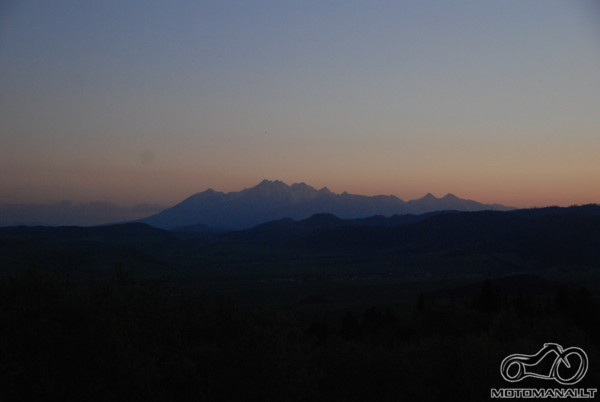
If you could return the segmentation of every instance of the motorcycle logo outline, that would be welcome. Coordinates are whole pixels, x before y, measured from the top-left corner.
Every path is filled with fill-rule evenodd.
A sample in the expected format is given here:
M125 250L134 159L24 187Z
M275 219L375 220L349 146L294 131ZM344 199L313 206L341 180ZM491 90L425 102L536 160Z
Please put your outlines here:
M573 385L580 381L586 375L588 368L588 359L587 355L581 348L575 347L563 348L560 344L554 343L544 343L544 346L536 353L532 355L518 354L513 354L506 357L502 362L500 368L500 372L503 378L509 382L517 382L529 377L547 380L554 380L563 385ZM527 370L533 368L537 365L550 353L555 353L556 357L552 364L548 374L542 374ZM567 369L571 369L571 362L567 359L572 356L577 356L579 359L579 366L577 370L574 374L563 377L560 372L560 368L564 365ZM516 367L516 374L514 371Z

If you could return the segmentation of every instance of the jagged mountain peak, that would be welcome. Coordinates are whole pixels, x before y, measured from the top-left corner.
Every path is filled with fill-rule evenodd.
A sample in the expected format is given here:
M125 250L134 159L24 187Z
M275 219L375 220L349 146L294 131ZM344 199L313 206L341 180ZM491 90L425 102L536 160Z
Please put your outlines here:
M194 194L182 202L185 202L193 200L197 202L198 200L207 199L214 199L222 197L225 193L219 192L211 188L209 188L201 192Z
M271 196L275 194L280 194L289 191L290 187L285 183L281 181L277 180L273 181L265 179L258 184L252 187L246 188L237 194L253 194L261 196Z
M290 200L292 203L296 203L311 199L318 195L318 190L302 182L289 185L279 180L272 181L265 179L255 186L246 189L241 192L236 194L241 195L245 193L257 196L271 198L278 198Z
M248 188L250 189L257 188L284 189L301 190L312 190L317 191L315 188L309 185L304 182L300 182L289 185L282 181L278 180L273 180L263 179L260 183L253 187Z
M488 205L469 200L463 200L449 193L443 198L438 198L429 193L422 198L406 202L395 196L368 196L352 194L344 191L340 194L332 192L325 186L319 190L303 182L288 185L282 181L264 179L258 185L235 192L223 193L210 189L189 198L174 206L140 221L162 228L172 228L192 225L200 223L211 227L223 229L244 229L261 223L284 218L299 220L305 219L315 214L326 213L333 214L343 219L356 218L363 218L376 215L386 216L408 214L418 214L443 210L460 210L465 211L511 209L497 205Z
M276 180L272 181L267 179L263 179L260 183L255 186L250 188L288 188L289 186L285 183L279 180Z
M303 182L299 182L301 183L295 183L290 186L291 191L299 191L306 192L315 193L319 190Z

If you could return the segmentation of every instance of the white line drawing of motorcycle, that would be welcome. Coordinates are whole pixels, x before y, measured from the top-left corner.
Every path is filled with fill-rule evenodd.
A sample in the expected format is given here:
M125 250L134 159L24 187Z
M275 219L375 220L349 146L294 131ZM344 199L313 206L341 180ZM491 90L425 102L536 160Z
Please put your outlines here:
M507 356L501 363L500 370L502 377L509 382L517 382L529 377L547 380L554 380L563 385L571 385L580 381L586 374L588 367L588 359L587 355L581 348L575 347L571 347L564 349L560 344L554 343L545 343L543 347L535 355L515 354ZM555 353L556 357L550 369L548 374L541 374L528 370L536 367L548 353ZM568 375L564 375L564 369L571 369L572 364L579 364L578 368L574 373L570 372ZM561 367L563 371L561 375Z

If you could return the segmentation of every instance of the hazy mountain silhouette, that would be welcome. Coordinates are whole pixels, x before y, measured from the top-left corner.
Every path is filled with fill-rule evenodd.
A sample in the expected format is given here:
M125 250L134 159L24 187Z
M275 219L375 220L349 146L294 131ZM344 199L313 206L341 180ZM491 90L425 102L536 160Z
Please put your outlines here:
M329 213L345 219L367 217L376 215L417 214L443 210L471 211L488 210L507 210L512 208L496 204L483 204L475 201L461 199L451 194L438 198L430 194L420 199L406 202L392 195L365 196L346 193L338 194L332 192L326 187L318 190L304 183L286 184L280 181L264 180L256 186L236 192L223 193L210 189L193 195L180 203L157 214L139 221L161 228L171 229L200 223L215 228L236 230L249 228L262 223L285 218L304 219L318 213Z

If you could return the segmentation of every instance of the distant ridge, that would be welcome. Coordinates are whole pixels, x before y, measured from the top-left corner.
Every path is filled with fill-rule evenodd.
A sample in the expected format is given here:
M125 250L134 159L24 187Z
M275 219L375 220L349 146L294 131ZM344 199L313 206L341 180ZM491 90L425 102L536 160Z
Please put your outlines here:
M264 180L256 186L235 192L224 193L210 189L193 195L178 204L159 213L138 221L160 228L171 229L200 224L216 229L237 230L246 229L262 223L285 218L304 219L319 213L328 213L344 219L362 218L378 215L420 214L443 210L470 211L493 210L509 210L513 208L497 204L485 204L470 200L461 199L452 194L439 198L429 194L422 198L406 202L393 195L366 196L346 193L338 194L332 192L326 187L317 189L304 183L296 183L289 185L281 181Z
M479 211L471 212L441 211L418 215L372 216L367 218L343 219L323 212L301 220L286 218L261 224L249 229L216 233L203 226L186 228L177 232L162 230L145 224L135 223L89 227L64 226L60 227L0 227L0 273L21 272L29 267L81 274L103 275L113 273L116 265L143 275L153 272L168 273L189 272L188 268L208 266L211 275L217 271L210 268L220 266L247 269L240 261L282 267L283 271L273 269L274 276L286 271L290 260L309 268L322 267L324 276L331 266L339 266L341 272L348 268L352 272L354 264L381 265L415 278L442 277L455 275L482 276L532 273L547 269L580 270L591 273L600 265L600 205L586 205L564 208L557 207L504 211Z
M494 266L504 274L531 272L559 266L595 267L600 259L600 205L586 205L563 208L551 208L523 210L458 212L454 211L436 212L420 215L400 215L389 217L374 217L362 219L341 219L331 215L319 214L300 221L285 219L262 224L246 230L225 233L213 238L217 242L249 245L276 246L305 251L342 255L383 256L386 252L396 256L413 257L419 255L437 256L445 267L451 270L457 269L481 273L489 267ZM472 265L468 261L475 256L486 263ZM447 258L455 263L444 262Z

